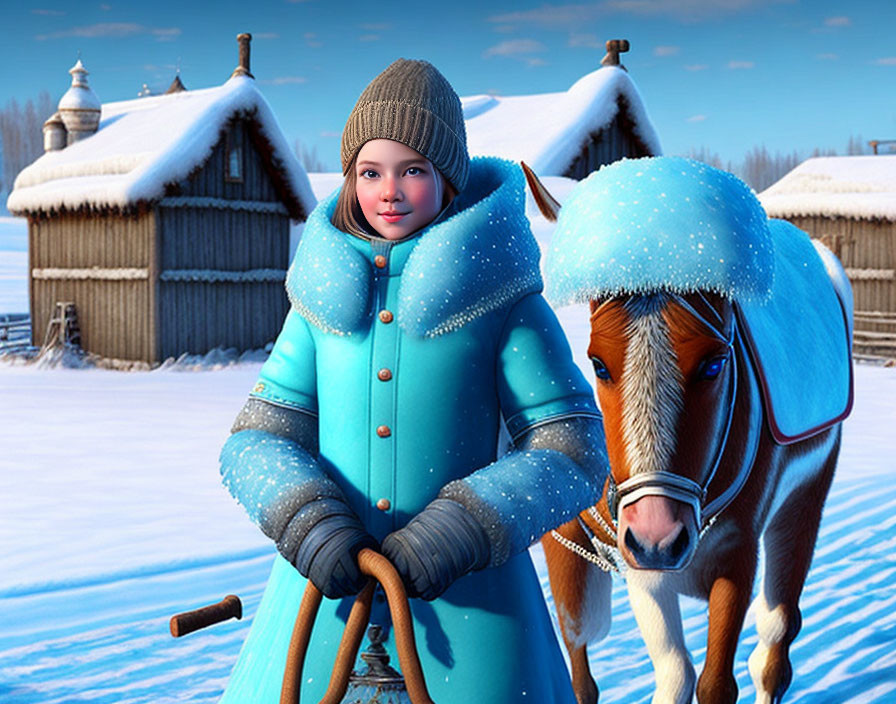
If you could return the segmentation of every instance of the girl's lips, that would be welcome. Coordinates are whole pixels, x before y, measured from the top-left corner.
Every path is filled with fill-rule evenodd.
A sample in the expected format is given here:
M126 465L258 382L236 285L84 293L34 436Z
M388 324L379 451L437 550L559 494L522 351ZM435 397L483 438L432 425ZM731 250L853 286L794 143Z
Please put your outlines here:
M394 223L399 221L409 213L393 212L386 212L384 213L380 213L380 217L390 223Z

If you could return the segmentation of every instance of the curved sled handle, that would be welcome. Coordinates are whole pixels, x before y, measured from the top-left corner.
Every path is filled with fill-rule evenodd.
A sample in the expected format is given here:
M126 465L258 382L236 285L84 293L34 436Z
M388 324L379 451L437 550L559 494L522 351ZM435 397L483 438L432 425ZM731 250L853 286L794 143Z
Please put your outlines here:
M369 619L376 581L384 587L395 631L399 663L412 704L433 704L427 689L416 646L409 603L401 578L389 560L378 552L365 548L357 555L360 571L372 578L356 599L349 616L336 658L328 689L320 704L339 704L347 689L350 675ZM301 677L312 630L323 596L312 583L308 582L298 613L289 648L279 704L299 704Z
M242 605L240 599L234 595L228 595L220 602L191 611L172 616L169 623L170 631L173 637L180 637L192 632L232 618L242 619Z

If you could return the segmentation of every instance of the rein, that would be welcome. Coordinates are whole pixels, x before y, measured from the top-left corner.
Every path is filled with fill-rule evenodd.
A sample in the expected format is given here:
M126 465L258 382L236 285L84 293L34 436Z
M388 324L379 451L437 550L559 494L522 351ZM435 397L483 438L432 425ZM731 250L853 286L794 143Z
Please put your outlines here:
M611 471L608 477L607 502L612 524L608 524L592 505L588 510L589 514L613 542L612 547L604 544L578 515L577 521L594 548L594 553L565 538L554 529L552 536L564 546L605 571L621 571L625 564L618 549L618 511L648 495L664 496L692 506L699 529L698 542L715 522L718 517L732 502L744 486L753 466L759 442L754 443L748 461L742 463L737 475L728 487L709 503L705 503L709 487L716 475L729 438L735 407L739 381L734 340L739 339L736 315L732 315L730 328L726 331L722 329L724 321L702 293L698 293L701 303L714 315L715 323L711 322L679 294L667 294L679 305L700 322L729 348L732 368L732 381L728 395L728 406L722 438L706 481L702 484L676 474L662 470L637 474L617 485Z

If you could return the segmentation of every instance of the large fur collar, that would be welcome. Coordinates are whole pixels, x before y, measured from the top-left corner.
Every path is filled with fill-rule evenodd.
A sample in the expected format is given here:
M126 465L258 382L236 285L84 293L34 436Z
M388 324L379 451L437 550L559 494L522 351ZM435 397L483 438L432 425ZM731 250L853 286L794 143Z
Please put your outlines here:
M399 291L398 322L406 332L417 336L432 337L460 328L468 322L511 303L529 293L540 291L539 250L524 213L524 180L520 168L512 162L491 158L473 159L468 186L455 203L456 213L418 235L403 271ZM337 200L335 193L319 204L309 217L285 284L293 308L315 326L328 333L348 335L368 327L372 313L372 272L369 258L351 244L350 236L336 229L330 221Z

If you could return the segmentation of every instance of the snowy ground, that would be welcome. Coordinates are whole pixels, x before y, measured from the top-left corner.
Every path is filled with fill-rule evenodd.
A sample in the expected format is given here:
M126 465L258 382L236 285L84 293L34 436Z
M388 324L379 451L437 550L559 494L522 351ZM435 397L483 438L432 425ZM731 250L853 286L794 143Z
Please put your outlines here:
M25 219L0 216L0 313L23 313L28 311L27 282L27 225Z
M43 370L0 363L0 668L0 702L13 704L214 702L220 694L261 595L274 552L219 484L216 455L260 367L253 362L220 369L191 373L172 369L127 373L103 370ZM880 704L896 701L896 439L896 369L858 365L855 411L847 421L839 470L825 512L818 548L803 598L804 628L794 647L794 682L786 701L801 704ZM646 704L651 698L653 676L620 580L614 588L614 624L609 639L591 649L592 668L602 689L602 704ZM247 617L175 641L166 631L170 614L218 600L229 592L242 597ZM24 276L24 248L0 229L0 275L12 271L14 284L0 283L0 294L14 301ZM705 653L705 605L688 600L683 605L688 642L698 666ZM586 371L587 316L579 307L559 311L581 367ZM736 672L744 703L754 699L745 659L756 642L751 615L741 639ZM543 562L537 548L533 552L549 600ZM19 266L8 254L22 253Z

